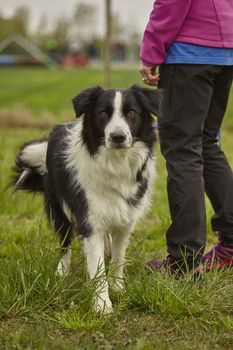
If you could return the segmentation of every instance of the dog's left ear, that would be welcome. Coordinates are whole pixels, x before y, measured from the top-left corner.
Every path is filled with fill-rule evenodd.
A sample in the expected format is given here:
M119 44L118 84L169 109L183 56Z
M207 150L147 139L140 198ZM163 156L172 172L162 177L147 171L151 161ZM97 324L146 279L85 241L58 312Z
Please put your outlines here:
M140 104L145 111L149 112L149 113L159 117L161 116L161 104L164 93L164 90L160 89L150 89L142 87L138 85L132 85L130 89L134 94Z
M77 118L84 114L86 114L89 110L93 104L101 94L103 92L103 88L102 88L98 86L96 87L90 88L82 91L80 94L75 97L74 97L72 101L75 112Z

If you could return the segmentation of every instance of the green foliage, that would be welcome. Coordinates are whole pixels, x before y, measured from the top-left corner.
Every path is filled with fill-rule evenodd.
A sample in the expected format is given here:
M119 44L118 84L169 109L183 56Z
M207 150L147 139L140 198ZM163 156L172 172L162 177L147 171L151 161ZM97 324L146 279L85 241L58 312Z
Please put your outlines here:
M17 33L19 33L25 36L28 34L28 26L29 12L26 6L19 6L15 11L11 18L5 18L0 15L0 42L4 40L11 35ZM8 49L7 52L10 53L18 53L19 49L17 45L12 44Z
M83 2L77 4L75 9L74 11L73 20L77 23L78 27L89 26L90 22L91 23L95 25L95 18L97 11L96 5L87 4Z

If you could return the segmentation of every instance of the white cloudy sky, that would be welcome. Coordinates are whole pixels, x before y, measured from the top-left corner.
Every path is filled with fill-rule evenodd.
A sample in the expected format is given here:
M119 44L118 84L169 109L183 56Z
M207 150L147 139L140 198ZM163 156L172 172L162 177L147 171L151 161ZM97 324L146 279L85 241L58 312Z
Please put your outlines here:
M10 16L18 6L25 5L29 7L31 15L31 29L35 28L41 15L46 14L53 23L59 15L71 16L75 4L85 1L87 3L98 5L98 26L97 31L102 34L103 30L104 6L105 0L6 0L4 1L0 1L0 12L5 16ZM153 5L154 0L112 0L113 6L113 11L120 15L123 24L131 26L139 32L143 32Z

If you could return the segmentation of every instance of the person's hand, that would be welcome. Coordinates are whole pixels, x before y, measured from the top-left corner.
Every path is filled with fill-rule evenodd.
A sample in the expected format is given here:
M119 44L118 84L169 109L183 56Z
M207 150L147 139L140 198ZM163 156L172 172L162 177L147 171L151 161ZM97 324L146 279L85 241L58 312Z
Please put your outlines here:
M141 61L140 69L140 73L142 77L143 82L148 85L153 86L157 86L158 83L160 78L160 74L155 72L157 71L156 70L157 66L151 66L151 67L144 65Z

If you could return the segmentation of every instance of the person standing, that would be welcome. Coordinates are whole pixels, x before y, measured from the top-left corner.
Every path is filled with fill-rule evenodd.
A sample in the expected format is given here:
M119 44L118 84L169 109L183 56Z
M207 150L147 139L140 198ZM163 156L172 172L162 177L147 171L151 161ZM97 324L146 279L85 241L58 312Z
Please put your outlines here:
M156 0L143 36L140 53L141 64L140 71L144 83L151 86L157 85L165 90L165 95L161 106L162 114L158 121L161 152L165 158L168 175L167 182L167 189L170 213L172 222L166 233L166 239L168 251L167 257L163 261L152 260L147 264L160 270L163 265L173 272L197 269L201 262L205 264L207 270L214 268L219 269L229 266L233 266L233 173L224 154L219 145L218 136L226 109L233 77L233 0ZM205 191L214 209L214 214L211 220L213 231L218 233L218 243L208 252L204 254L206 243L206 215L204 197Z

